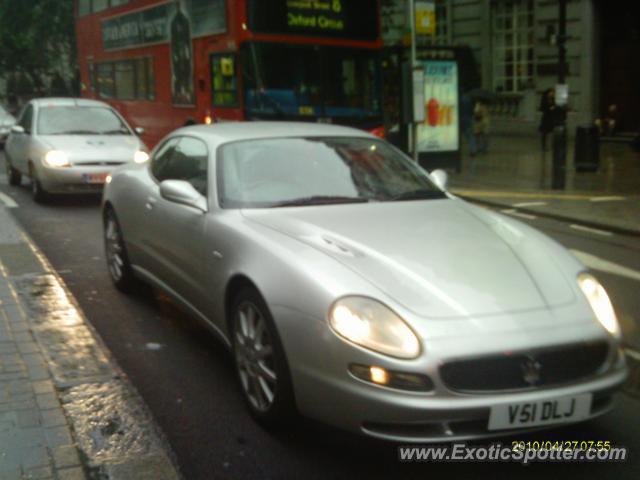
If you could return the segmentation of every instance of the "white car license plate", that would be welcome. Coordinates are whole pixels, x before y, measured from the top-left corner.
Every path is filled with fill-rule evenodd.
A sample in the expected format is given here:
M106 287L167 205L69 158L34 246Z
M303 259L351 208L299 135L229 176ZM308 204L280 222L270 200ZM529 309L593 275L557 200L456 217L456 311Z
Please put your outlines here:
M96 174L83 174L82 177L84 183L93 184L104 184L106 181L106 177L109 175L106 173L100 173Z
M522 427L531 427L552 424L579 421L588 417L590 413L592 397L591 393L574 396L531 402L498 405L491 408L488 429L493 430L516 429Z

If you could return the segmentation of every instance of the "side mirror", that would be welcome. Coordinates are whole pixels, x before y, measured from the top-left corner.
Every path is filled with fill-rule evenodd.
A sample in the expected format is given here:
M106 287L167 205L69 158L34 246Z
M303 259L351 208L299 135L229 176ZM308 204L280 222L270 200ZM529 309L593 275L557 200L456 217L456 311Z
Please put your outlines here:
M144 135L145 131L145 129L141 127L136 127L134 130L134 131L136 134L136 135L140 136Z
M22 126L18 125L15 125L11 127L11 132L15 134L25 134L26 132L24 128Z
M160 183L160 195L165 199L172 202L192 207L202 211L203 212L207 212L208 210L206 198L197 191L189 182L182 180L166 180Z
M445 170L440 169L436 169L430 173L431 178L434 182L441 190L446 191L448 184L448 175Z

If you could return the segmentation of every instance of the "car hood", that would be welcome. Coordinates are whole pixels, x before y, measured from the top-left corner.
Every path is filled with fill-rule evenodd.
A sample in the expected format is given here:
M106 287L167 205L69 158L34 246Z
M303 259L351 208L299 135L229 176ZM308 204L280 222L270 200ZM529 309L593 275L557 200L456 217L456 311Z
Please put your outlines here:
M476 213L473 208L458 200L443 199L417 202L396 202L250 210L242 211L245 217L303 242L326 253L363 277L394 300L417 315L429 318L465 318L544 309L573 302L575 297L572 285L545 244L531 235L526 235L510 222L501 223L498 216L489 221Z
M78 164L100 162L112 162L125 163L133 161L135 151L141 148L141 143L138 137L133 135L50 135L40 137L50 148L63 151L68 155L72 164Z

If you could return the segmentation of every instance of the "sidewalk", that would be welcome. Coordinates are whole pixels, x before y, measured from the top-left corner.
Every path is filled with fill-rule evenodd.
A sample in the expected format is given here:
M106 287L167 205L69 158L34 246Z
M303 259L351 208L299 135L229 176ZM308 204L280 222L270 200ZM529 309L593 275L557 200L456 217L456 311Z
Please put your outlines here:
M573 154L573 143L569 145L567 156L567 168L566 189L562 191L551 190L551 171L552 151L542 152L539 137L533 134L529 136L495 136L490 139L489 153L472 158L467 154L463 154L462 173L450 175L450 187L452 192L464 197L504 208L515 208L522 212L574 222L587 226L620 232L625 234L640 235L640 154L633 152L627 143L602 143L600 153L600 168L598 172L575 172Z
M80 479L136 479L171 480L180 478L169 449L144 404L90 326L62 281L4 208L0 206L0 480L43 479L73 480Z

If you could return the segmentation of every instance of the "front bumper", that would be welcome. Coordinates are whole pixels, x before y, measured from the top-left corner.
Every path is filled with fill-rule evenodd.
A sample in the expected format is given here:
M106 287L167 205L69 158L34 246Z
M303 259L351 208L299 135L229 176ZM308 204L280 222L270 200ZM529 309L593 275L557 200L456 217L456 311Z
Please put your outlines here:
M412 442L431 442L456 441L505 436L517 433L557 427L558 425L528 427L515 430L488 430L488 422L491 408L498 405L550 400L588 393L592 394L591 410L586 420L604 414L613 407L613 393L626 381L627 371L624 359L615 341L611 339L610 354L605 368L593 376L562 385L510 392L461 393L449 389L439 376L440 366L449 359L465 355L472 356L526 346L547 346L550 342L548 329L506 332L498 337L494 331L483 336L477 333L470 337L434 339L427 344L425 353L415 360L407 361L392 359L346 343L331 331L326 321L309 317L301 319L301 313L274 306L273 311L289 362L298 409L302 414L336 427L386 440ZM355 364L384 367L388 370L428 375L435 386L430 392L403 391L379 386L354 378L348 371L348 365ZM587 324L578 328L574 325L559 326L554 333L554 344L561 345L593 339L604 339L602 332L595 324L591 330Z
M399 392L363 383L359 385L335 384L328 385L309 378L305 388L317 388L316 399L312 404L305 405L301 410L314 417L336 426L384 440L414 442L428 442L457 441L506 436L514 434L558 427L560 424L519 428L511 430L489 430L488 425L491 407L509 404L548 400L588 393L593 394L590 415L580 421L600 416L613 408L613 394L627 377L627 369L623 367L599 378L566 387L517 393L468 396L455 399ZM324 395L320 394L321 389L326 389Z
M43 189L50 193L71 194L94 193L101 193L104 187L104 183L88 183L86 175L106 175L111 173L118 166L86 166L78 165L69 167L59 168L40 167L37 172L38 179Z

